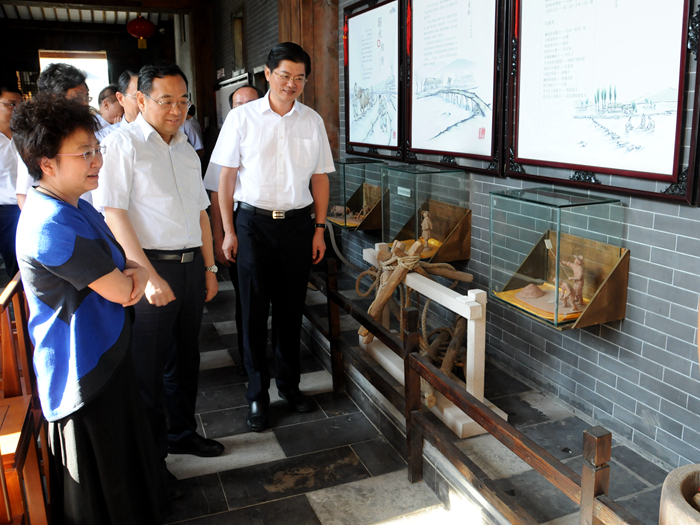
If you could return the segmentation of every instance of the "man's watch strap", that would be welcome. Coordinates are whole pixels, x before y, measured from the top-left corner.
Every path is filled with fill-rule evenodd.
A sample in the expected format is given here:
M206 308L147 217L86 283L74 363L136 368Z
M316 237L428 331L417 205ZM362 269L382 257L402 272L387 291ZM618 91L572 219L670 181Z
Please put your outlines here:
M205 267L205 271L210 272L215 274L218 272L218 268L216 265L212 265L212 266Z
M326 228L326 224L324 223L315 223L315 227L317 228L321 228L325 229Z

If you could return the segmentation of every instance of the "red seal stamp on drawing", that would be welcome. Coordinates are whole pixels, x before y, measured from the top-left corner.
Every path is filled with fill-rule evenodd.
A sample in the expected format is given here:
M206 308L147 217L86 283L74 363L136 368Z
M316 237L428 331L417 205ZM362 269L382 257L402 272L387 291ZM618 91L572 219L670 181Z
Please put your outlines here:
M479 128L478 137L479 140L481 140L485 139L485 131L486 131L484 127L480 127L482 128Z

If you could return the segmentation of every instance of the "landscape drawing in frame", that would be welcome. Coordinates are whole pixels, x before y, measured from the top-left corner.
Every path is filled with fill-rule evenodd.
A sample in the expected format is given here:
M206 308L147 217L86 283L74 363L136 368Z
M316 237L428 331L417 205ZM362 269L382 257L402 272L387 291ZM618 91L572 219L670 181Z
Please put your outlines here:
M400 107L401 99L399 89L400 68L399 45L399 20L400 12L398 0L390 0L346 16L347 37L346 46L346 126L348 150L351 151L353 146L369 147L371 151L400 149L402 119ZM353 11L356 5L367 4L367 1L352 5L345 12Z
M498 7L498 0L409 0L411 24L410 37L410 80L407 97L410 101L409 150L420 153L432 153L489 160L493 159L496 115L493 102L497 100L496 78Z
M556 2L549 0L516 0L513 26L517 54L516 111L513 139L514 161L519 164L530 164L673 182L677 181L679 174L680 139L683 123L683 104L687 35L688 0L666 0L660 10L657 0L583 0Z

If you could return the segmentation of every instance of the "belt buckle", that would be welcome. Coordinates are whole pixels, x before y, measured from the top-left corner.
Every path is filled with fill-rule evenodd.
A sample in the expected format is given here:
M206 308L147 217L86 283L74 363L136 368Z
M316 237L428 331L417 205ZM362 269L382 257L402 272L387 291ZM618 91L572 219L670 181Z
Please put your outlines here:
M272 218L275 219L285 219L285 211L278 210L274 210L273 212L272 210Z
M187 253L183 253L181 259L180 263L188 263L193 261L194 257L194 252L185 252Z

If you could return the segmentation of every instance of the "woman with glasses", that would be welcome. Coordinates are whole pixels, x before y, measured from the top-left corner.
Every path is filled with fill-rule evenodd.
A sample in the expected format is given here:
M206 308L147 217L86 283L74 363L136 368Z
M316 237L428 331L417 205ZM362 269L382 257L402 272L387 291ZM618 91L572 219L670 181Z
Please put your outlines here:
M30 308L29 332L35 346L34 362L42 410L49 423L48 444L52 459L52 505L53 523L80 524L160 524L159 495L160 480L151 441L144 407L136 380L131 351L131 328L133 317L131 306L141 299L148 277L144 268L127 259L99 212L79 196L97 187L104 149L95 139L96 123L87 106L77 101L41 94L15 109L11 127L19 153L38 186L29 191L17 230L17 256Z

